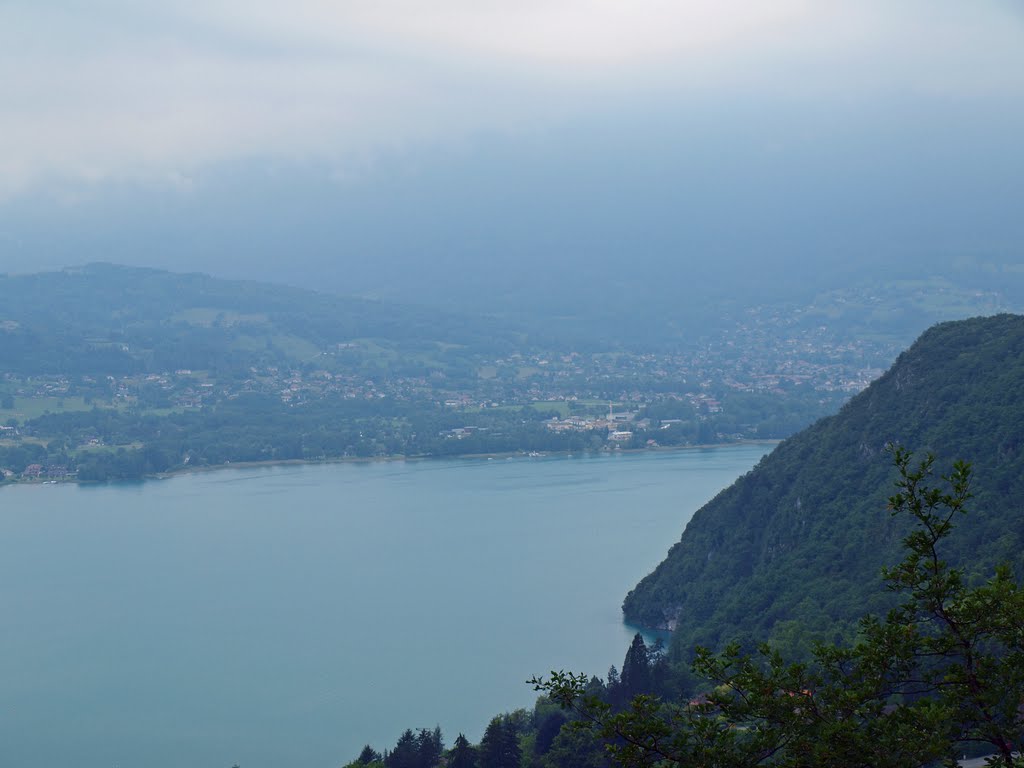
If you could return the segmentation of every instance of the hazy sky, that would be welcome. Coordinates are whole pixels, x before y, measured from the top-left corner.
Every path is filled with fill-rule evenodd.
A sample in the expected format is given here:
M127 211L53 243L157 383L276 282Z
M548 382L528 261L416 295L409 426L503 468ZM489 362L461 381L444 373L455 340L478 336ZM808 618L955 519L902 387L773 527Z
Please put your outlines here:
M1021 233L1005 198L1020 191L1024 127L1024 7L1018 0L629 0L433 0L429 3L406 0L164 0L158 3L129 0L7 0L0 4L0 270L104 259L275 277L275 253L293 266L378 271L353 289L377 290L405 260L509 259L599 252L627 257L631 247L674 260L720 251L772 253L799 243L860 243L863 250L921 235L920 247L1018 249ZM983 232L956 216L968 210Z
M230 157L274 157L330 163L342 171L371 164L378 153L456 143L481 135L543 132L572 117L632 111L661 102L700 105L710 98L770 97L846 104L881 95L969 100L982 96L1013 101L1024 95L1024 28L1018 2L731 0L516 0L359 1L349 0L169 0L158 3L110 0L7 1L0 6L0 115L0 171L7 196L40 181L142 179L181 185L195 169Z

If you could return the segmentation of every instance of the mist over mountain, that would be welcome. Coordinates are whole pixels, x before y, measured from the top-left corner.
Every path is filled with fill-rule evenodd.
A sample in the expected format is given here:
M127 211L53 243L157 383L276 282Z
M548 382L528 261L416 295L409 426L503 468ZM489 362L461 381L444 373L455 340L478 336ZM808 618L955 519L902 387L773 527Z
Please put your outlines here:
M726 307L814 298L815 293L853 283L941 275L963 285L1024 295L1021 262L1024 222L1013 209L1024 194L1024 157L1014 149L1024 124L1016 114L950 118L938 109L906 115L893 103L874 103L818 116L805 104L773 111L770 103L712 105L706 113L649 114L637 124L613 117L537 135L394 153L362 171L340 176L324 165L246 160L198 170L175 185L126 181L82 188L61 200L44 191L0 204L3 268L17 272L100 260L270 281L348 294L525 318L570 318L581 325L599 323L646 329L647 334L713 325Z
M427 19L400 2L377 10L302 0L286 12L270 4L172 2L157 10L113 0L94 10L71 2L48 15L21 1L0 9L0 59L20 74L0 112L11 139L0 148L0 272L32 272L99 261L293 285L323 291L498 315L537 326L628 341L701 336L752 304L809 303L823 290L936 277L967 290L998 290L1012 308L1024 297L1024 221L1016 209L1024 196L1023 17L1012 3L903 3L695 2L676 9L658 3L580 8L566 0L506 11L498 6L441 3Z

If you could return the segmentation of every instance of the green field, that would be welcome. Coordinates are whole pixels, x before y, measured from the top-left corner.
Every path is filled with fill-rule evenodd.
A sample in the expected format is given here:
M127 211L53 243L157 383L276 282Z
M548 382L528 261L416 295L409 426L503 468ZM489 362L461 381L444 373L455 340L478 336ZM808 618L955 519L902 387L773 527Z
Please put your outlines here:
M40 397L36 398L16 397L13 408L7 409L0 409L0 424L4 424L12 418L20 423L51 413L82 411L88 411L94 408L124 408L127 404L114 406L104 401L95 401L88 403L81 397ZM154 408L144 409L145 414L159 416L185 412L186 408Z
M0 422L4 423L11 418L22 421L38 417L48 413L52 413L68 411L86 411L92 409L93 404L86 404L82 397L46 397L32 398L16 397L14 401L14 407L10 409L0 409Z

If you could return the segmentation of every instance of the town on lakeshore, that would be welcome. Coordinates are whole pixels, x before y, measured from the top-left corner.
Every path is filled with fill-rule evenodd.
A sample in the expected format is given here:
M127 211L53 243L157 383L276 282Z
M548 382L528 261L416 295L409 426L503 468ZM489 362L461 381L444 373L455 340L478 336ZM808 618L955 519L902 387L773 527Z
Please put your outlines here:
M806 301L734 306L712 324L660 332L646 340L636 327L611 336L597 326L585 332L487 317L473 319L432 310L256 284L99 264L52 273L0 279L0 470L7 481L99 481L134 478L239 463L641 449L783 439L838 408L882 373L917 329L928 310L955 298L969 313L1001 307L1006 301L997 292L954 287L941 281L843 288ZM884 319L864 331L864 316Z
M374 432L393 431L397 421L415 421L409 411L435 415L434 437L450 445L418 450L426 455L493 451L630 448L714 443L740 439L779 439L830 410L878 376L889 348L860 341L834 342L823 326L783 339L763 327L739 325L721 344L712 342L685 352L516 351L419 371L376 365L379 354L370 341L351 341L333 345L300 364L249 365L242 373L184 368L158 372L57 374L4 372L0 386L0 446L9 458L0 468L5 478L44 481L74 478L81 459L118 449L139 449L147 442L141 435L110 428L109 417L156 419L211 412L236 400L257 397L287 414L317 405L338 404L360 425L363 439ZM525 418L531 428L540 425L549 435L587 437L585 443L513 439ZM340 456L406 454L408 433L400 446L341 449ZM311 458L278 454L223 457L227 461ZM198 465L195 450L181 455L181 466ZM789 407L789 419L780 419L771 402ZM388 425L378 417L394 410Z

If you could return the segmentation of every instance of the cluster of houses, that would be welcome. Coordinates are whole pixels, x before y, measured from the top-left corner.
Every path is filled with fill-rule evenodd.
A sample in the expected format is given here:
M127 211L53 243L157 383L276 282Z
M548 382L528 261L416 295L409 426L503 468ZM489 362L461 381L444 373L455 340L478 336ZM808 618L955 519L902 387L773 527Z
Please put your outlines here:
M56 480L65 479L74 475L74 472L64 465L44 465L35 463L26 466L21 475L22 479L37 480L45 479ZM9 478L14 476L14 473L9 470L3 470L3 474Z
M615 413L613 406L610 402L608 415L600 417L575 415L564 418L554 417L546 422L546 428L551 431L558 432L576 432L600 430L607 430L607 439L612 442L621 443L632 441L634 430L649 428L651 423L648 418L637 419L638 412L625 412Z

